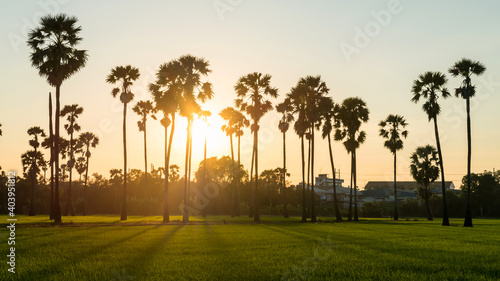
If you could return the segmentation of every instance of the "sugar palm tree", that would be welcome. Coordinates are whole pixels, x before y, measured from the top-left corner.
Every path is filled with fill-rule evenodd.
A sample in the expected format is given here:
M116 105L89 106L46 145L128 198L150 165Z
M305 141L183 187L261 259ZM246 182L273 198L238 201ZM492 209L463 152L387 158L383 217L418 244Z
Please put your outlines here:
M207 118L211 116L211 112L206 110L204 110L200 112L200 117L208 128L210 124L209 123ZM207 155L207 143L208 133L207 135L208 129L205 133L204 144L204 162L202 163L206 163ZM204 187L206 183L206 167L204 164L203 169L203 181L202 183ZM206 215L206 208L203 208L203 213L202 211L204 218Z
M90 147L95 148L99 143L99 138L93 133L89 132L85 132L81 134L80 135L78 139L80 143L81 142L84 147L83 152L84 150L84 154L83 154L86 158L84 188L84 197L83 214L85 217L86 213L86 189L88 180L88 176L89 160L91 156Z
M242 137L244 133L243 128L248 127L249 125L249 121L244 115L244 114L239 111L235 109L234 114L235 135L237 138L237 178L236 189L237 193L236 212L236 216L239 216L240 210L239 211L240 201L240 193L241 177L241 173L242 167L241 169L240 153L241 135Z
M286 132L288 131L290 123L294 120L293 113L293 107L289 98L285 98L285 100L276 106L276 111L282 115L278 125L279 130L282 132L283 140L283 167L281 171L282 189L284 217L287 218L289 217L287 208L286 191L286 172L287 174L286 165Z
M179 62L175 60L170 61L170 62L162 64L156 74L156 82L149 85L149 90L153 97L155 105L155 110L163 112L163 117L160 122L164 128L164 159L165 167L169 167L171 151L175 129L175 125L176 115L178 111L182 92L180 79L182 70ZM169 222L168 190L169 184L169 169L165 169L164 189L163 208L163 223ZM168 134L168 129L170 126L170 134Z
M211 72L208 60L190 55L185 55L178 58L179 73L178 71L177 85L182 92L182 96L179 101L180 115L186 117L188 122L187 129L186 152L184 191L183 223L189 221L188 207L189 203L188 183L190 182L190 173L188 173L190 168L192 145L192 126L194 119L194 115L200 113L201 109L198 102L204 103L205 102L213 97L212 85L210 82L201 80L202 76L206 76ZM195 90L197 93L195 96Z
M43 165L43 155L40 156L38 149L40 146L39 137L46 137L45 132L40 127L36 126L28 129L28 135L33 137L33 139L29 141L29 145L33 147L33 152L31 155L28 151L27 155L32 160L29 171L32 178L32 197L30 210L29 215L33 216L35 215L34 198L35 198L34 194L35 188L37 181L36 177L39 171L39 167ZM41 156L41 161L40 159Z
M50 15L42 17L40 21L40 26L30 31L27 42L32 51L30 57L32 66L38 69L39 75L46 78L48 83L56 88L55 133L54 153L55 175L55 182L54 197L55 201L54 208L54 219L56 223L61 223L61 216L59 200L59 142L60 90L62 83L83 68L87 61L87 51L77 49L76 47L82 39L79 35L81 31L81 27L77 26L77 19L64 14L59 14L54 16Z
M441 178L442 184L443 215L442 226L450 226L449 221L446 192L445 183L445 177L443 160L437 121L437 117L442 110L437 100L441 97L445 99L451 96L445 86L447 80L444 74L437 72L427 72L417 77L419 78L413 82L412 92L413 96L411 100L416 103L422 98L426 99L422 108L428 117L428 121L433 121L437 148L438 152Z
M419 192L420 197L425 201L427 213L428 220L432 221L433 219L432 211L431 209L429 200L431 193L429 188L431 183L433 183L439 176L438 160L437 156L437 152L435 148L429 145L422 147L418 147L414 153L410 156L411 162L410 170L413 177L417 183L421 185Z
M67 165L69 169L69 180L68 189L67 202L65 212L66 217L70 212L71 216L75 216L72 201L71 189L72 185L72 172L75 165L74 150L76 143L74 139L74 133L79 132L81 128L76 120L83 112L83 108L76 104L64 106L61 112L61 117L67 116L68 123L63 125L70 137L69 144L69 149L68 153L69 159Z
M467 202L464 226L469 227L473 226L472 220L471 205L471 132L470 109L470 98L475 95L475 85L472 85L471 80L471 76L474 75L478 76L484 73L486 68L482 63L464 58L454 64L455 65L448 70L454 77L461 76L463 80L460 86L455 89L455 95L466 100L467 124L467 141L468 145L467 168Z
M226 121L226 124L222 125L221 130L226 133L230 140L230 144L232 165L232 173L231 171L233 185L231 191L231 217L235 217L235 189L234 185L235 181L235 173L233 141L233 135L236 131L235 124L235 109L232 107L227 107L222 110L219 114L224 121Z
M322 139L327 138L329 147L330 164L331 166L333 177L333 199L336 218L336 222L341 222L342 218L340 213L337 194L336 183L336 172L334 162L332 146L331 137L335 124L339 122L337 118L338 106L334 103L332 99L328 98L322 101L318 109L319 110L323 125L322 126Z
M358 221L357 200L357 181L356 158L356 150L366 139L366 133L360 130L361 125L369 120L369 110L365 102L361 98L355 97L351 97L344 100L339 108L338 113L339 122L335 134L335 140L341 141L342 139L347 152L351 154L351 177L353 177L353 185L351 185L351 192L349 208L349 220L351 220L352 202L352 189L354 189L354 221Z
M379 125L380 127L380 136L386 139L383 146L390 150L394 157L394 220L398 220L397 199L396 174L396 169L397 151L403 149L403 144L402 137L407 138L409 132L405 129L408 124L403 116L390 114L385 120L380 121Z
M151 116L152 119L156 120L156 116L154 115L156 111L151 101L143 101L141 100L132 108L135 113L140 116L141 119L137 122L138 128L140 132L144 132L144 149L145 171L145 189L147 189L147 180L148 176L147 163L147 121L148 116Z
M252 130L254 135L253 144L253 150L255 154L254 160L255 162L255 177L254 200L254 222L259 223L260 221L258 198L258 187L259 183L258 179L259 175L258 170L258 143L259 121L266 113L273 109L272 102L265 98L267 96L275 98L278 96L278 89L271 86L271 75L254 72L243 76L239 78L234 88L238 97L235 101L236 105L241 111L246 113L252 120Z
M123 109L123 140L124 162L124 170L123 193L121 213L121 220L127 220L127 197L126 193L127 179L127 157L126 134L126 119L127 107L128 103L132 101L135 95L131 92L130 88L135 80L139 78L140 74L138 69L129 65L126 66L118 66L112 69L110 74L107 77L106 82L112 84L119 84L117 87L113 88L111 93L113 97L117 97L119 93L120 95L119 97L124 106Z
M36 213L34 204L35 198L35 188L37 184L37 177L40 170L39 167L43 164L44 160L43 155L40 151L31 150L21 155L21 160L23 168L23 173L28 173L32 181L32 185L29 216L35 216Z

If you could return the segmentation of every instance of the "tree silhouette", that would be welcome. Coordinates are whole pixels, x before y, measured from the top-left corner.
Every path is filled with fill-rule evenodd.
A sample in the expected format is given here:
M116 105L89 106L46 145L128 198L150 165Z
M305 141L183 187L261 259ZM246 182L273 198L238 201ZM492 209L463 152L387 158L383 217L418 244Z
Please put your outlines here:
M437 121L437 116L441 113L441 108L438 102L439 97L446 98L450 97L450 94L446 88L445 85L447 81L445 75L439 72L426 72L419 76L417 80L414 81L412 89L413 96L411 100L416 103L422 98L426 99L422 108L427 115L429 121L434 121L434 128L437 147L439 159L439 163L441 172L442 188L443 212L443 217L442 226L449 226L449 219L446 195L444 168L441 146L439 136Z
M470 98L475 95L475 85L472 85L471 80L471 76L474 75L478 76L484 73L486 68L482 63L464 58L454 64L455 65L448 70L454 77L461 76L463 80L460 86L455 89L455 95L466 100L467 124L467 141L468 145L467 168L467 203L464 224L465 227L473 227L471 208L472 210L471 197L471 132L470 109Z
M229 136L230 140L231 157L232 163L232 183L233 183L231 191L231 217L234 217L236 212L235 207L235 177L236 179L235 171L234 162L235 164L234 155L233 140L233 136L236 132L236 110L232 107L225 107L219 114L226 123L221 128L222 131L226 133L227 136Z
M73 206L72 201L72 195L71 191L72 183L72 172L75 165L74 151L76 143L74 139L74 133L79 132L81 128L77 122L76 124L76 120L83 112L83 108L77 105L77 104L69 105L64 106L61 112L61 117L65 117L67 114L67 119L68 123L64 125L64 127L70 136L69 145L69 149L68 153L69 159L67 165L69 172L69 182L68 189L67 202L64 216L66 216L70 213L72 217L75 215Z
M336 218L337 223L342 221L341 214L339 208L337 193L336 184L336 172L334 163L332 146L331 137L335 124L339 122L337 118L338 110L338 106L334 103L332 99L328 98L322 100L318 109L320 113L321 119L323 124L322 127L322 137L324 140L325 136L328 140L330 161L333 177L333 199Z
M282 115L282 116L278 124L278 129L282 132L283 138L283 167L281 171L282 194L283 198L284 217L287 218L289 217L287 208L286 189L286 176L287 172L286 165L286 132L288 131L290 123L294 120L293 113L293 107L289 98L285 98L285 100L276 106L276 111Z
M163 117L160 122L164 128L164 157L165 167L169 167L172 143L175 130L175 124L176 114L179 108L179 104L182 96L181 77L182 69L180 64L176 59L169 62L162 64L156 74L156 82L149 85L149 90L153 97L155 105L155 110L162 111ZM169 169L165 169L164 189L163 208L163 223L169 222L168 189L169 191ZM168 128L170 125L170 134L168 134Z
M417 183L421 185L421 188L419 188L419 194L421 198L425 201L427 213L428 220L432 221L433 219L432 211L430 205L429 199L431 195L431 192L429 188L430 184L434 182L439 176L438 160L437 156L437 152L435 148L429 145L422 147L418 147L414 153L410 156L411 162L410 170L413 177Z
M240 152L241 136L245 135L244 134L243 128L250 126L249 120L245 117L243 113L235 109L234 113L235 131L235 135L237 138L237 167L238 165L237 172L237 183L236 187L237 193L236 212L236 216L240 216L240 210L239 208L241 200L240 199L240 189L242 173L241 174L242 167L241 169Z
M30 31L27 42L32 51L30 58L32 66L38 69L39 75L46 78L48 83L56 88L55 132L54 155L54 161L56 169L54 196L55 201L54 208L54 219L56 223L61 223L61 216L59 200L59 140L60 134L59 130L60 104L60 88L62 83L85 66L88 57L87 51L75 49L82 39L79 35L81 28L76 26L77 19L63 14L59 14L54 16L45 16L40 19L40 26Z
M91 156L90 147L95 148L99 143L99 138L94 134L90 132L85 132L81 134L80 135L78 139L80 143L84 146L84 149L82 149L82 154L86 157L85 170L85 176L84 193L83 214L85 217L86 213L86 191L88 179L89 160Z
M210 111L201 111L200 116L200 117L203 121L207 127L209 126L208 117L212 116ZM206 134L205 133L204 146L204 161L206 161L207 157L207 139L208 135ZM204 187L206 183L206 167L204 167L203 174L203 176L202 183ZM203 215L205 218L206 214L206 208L203 208Z
M156 111L151 101L143 101L141 100L132 108L135 113L140 116L141 119L137 122L138 128L140 132L144 132L144 149L145 171L145 192L147 192L147 180L148 176L147 163L147 121L148 115L156 121L156 117L154 114Z
M397 151L403 149L403 142L401 137L407 138L409 132L405 129L408 124L403 116L390 114L385 120L380 121L379 125L380 127L380 136L386 139L383 146L390 150L394 157L394 220L398 220L397 199L396 174L396 167Z
M351 154L351 176L354 180L351 186L349 209L349 214L348 221L352 220L352 190L354 187L354 221L358 221L357 200L357 185L356 150L366 139L366 135L365 131L360 131L361 125L369 120L369 111L365 102L360 98L354 97L344 99L338 111L338 116L339 122L335 134L335 140L339 141L343 140L344 147L346 148L347 152Z
M118 94L120 94L120 101L124 104L123 111L123 134L124 168L123 195L121 213L121 220L127 220L127 197L126 193L127 179L127 157L126 134L126 117L127 107L128 103L132 101L135 95L131 92L130 88L135 80L139 78L140 74L138 69L129 65L125 66L118 66L112 69L110 74L107 77L106 82L112 84L119 83L118 87L113 88L111 93L113 97L117 97Z
M259 173L258 172L258 143L259 121L267 112L273 109L272 103L266 99L266 95L275 98L278 96L277 92L277 88L272 87L270 82L271 78L271 75L254 72L246 75L239 78L234 88L238 97L235 101L237 107L248 115L253 122L251 129L254 135L253 144L253 150L255 154L254 160L255 162L255 172L254 207L254 222L259 223L260 221L258 198Z
M36 213L34 204L35 196L35 187L37 183L37 175L41 169L39 167L43 166L45 162L42 154L37 150L40 146L39 137L46 137L45 132L40 127L36 126L28 129L27 134L33 137L33 139L29 141L30 146L34 148L32 152L29 151L22 155L26 157L23 160L23 171L29 170L29 173L32 179L32 187L31 202L29 216L35 216ZM25 161L32 161L25 163Z

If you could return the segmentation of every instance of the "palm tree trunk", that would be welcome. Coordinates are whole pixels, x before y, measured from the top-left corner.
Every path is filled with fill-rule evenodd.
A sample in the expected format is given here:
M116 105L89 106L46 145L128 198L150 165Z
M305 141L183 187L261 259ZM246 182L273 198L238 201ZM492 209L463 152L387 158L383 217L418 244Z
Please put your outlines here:
M51 94L49 91L49 126L50 148L50 175L51 173L50 182L50 220L54 219L54 149L54 136L53 132L52 113L52 101Z
M124 169L123 190L122 206L121 211L121 220L127 220L127 211L126 202L127 196L126 198L127 177L127 159L126 138L126 119L127 103L124 103L123 116L123 139L124 159Z
M394 152L394 220L397 221L398 219L397 198L397 192L396 169L396 152Z
M169 173L169 163L170 157L173 138L175 127L175 113L171 113L172 118L170 134L168 137L168 143L167 140L167 135L168 129L169 128L165 127L165 169L164 174L165 172L164 188L163 217L163 221L164 223L169 222L169 214L168 195Z
M190 130L189 145L189 155L188 174L188 206L190 206L191 198L191 168L192 150L192 126L190 126Z
M348 221L352 221L352 202L353 184L353 177L354 169L353 154L351 151L351 172L350 189L349 204L348 217Z
M354 179L354 186L353 184L354 190L354 221L358 221L358 213L357 190L357 175L356 150L354 149L353 153L354 173L353 171Z
M146 122L146 118L143 119L144 125L144 151L145 169L145 183L144 192L147 196L147 181L148 177L147 162L147 135Z
M87 156L87 161L86 165L85 178L84 190L83 207L83 216L86 216L86 193L88 178L89 159L89 156ZM89 147L87 147L87 154L89 151Z
M328 141L329 149L330 161L333 177L333 197L334 207L336 218L336 222L341 222L342 218L339 210L337 194L336 189L336 175L333 157L332 147L330 134L328 134Z
M207 186L206 185L206 169L207 161L206 163L207 149L207 136L205 136L204 150L204 154L203 177L203 187ZM206 209L207 209L209 202L202 211L203 215L203 217L206 217L206 213L207 213Z
M302 222L306 222L307 220L306 200L305 181L305 162L304 135L302 135L301 138L301 155L302 163L301 161L302 167L302 208Z
M68 165L70 170L69 171L69 179L68 188L67 203L65 213L66 217L69 213L72 216L74 216L74 209L72 203L72 173L73 167L75 163L73 153L73 131L70 135L70 141L69 145L70 151L70 159L71 165ZM71 127L73 127L73 124L71 124Z
M250 197L249 212L249 217L253 217L254 213L253 206L254 208L254 189L250 188L251 189L250 193L251 193ZM253 176L255 153L255 146L254 144L252 151L251 165L250 178L250 186L253 181Z
M310 172L311 154L311 141L309 137L308 142L308 157L307 162L307 188L306 195L307 199L309 199L310 193ZM311 212L310 211L309 200L306 200L306 210L307 218L308 218L312 217L310 216Z
M284 218L288 218L289 217L287 208L286 191L286 134L287 133L283 132L283 180L282 178L283 184L283 202Z
M314 122L311 127L311 204L310 208L311 212L311 222L316 222L317 220L316 219L314 199L315 192L314 191L314 134L315 136L314 129Z
M470 187L471 183L471 132L470 109L470 99L468 96L466 100L467 122L467 142L468 146L467 163L467 201L465 219L464 223L464 227L473 227L472 218L472 214L471 195L471 191Z
M235 173L234 156L233 143L232 134L230 134L230 146L231 150L232 168L232 179L231 198L231 217L234 217L235 215L235 185L234 187L235 181Z
M32 180L31 200L30 205L30 209L29 216L35 216L35 207L34 205L35 195L36 175L36 161L37 149L35 146L35 155L32 166L32 170L30 172Z
M433 221L433 217L432 210L430 205L430 201L428 197L426 197L425 200L427 216L428 221ZM428 188L429 187L426 187L426 191Z
M190 128L189 130L191 120L189 119L188 118L187 131L186 147L185 158L185 165L184 186L184 196L183 217L183 222L186 223L189 221L188 210L188 202L187 185L188 175L187 177L188 172L189 144L190 132Z
M59 159L60 137L59 125L60 117L60 85L56 85L56 110L55 115L56 113L55 120L55 145L54 149L55 167L55 177L54 210L54 221L57 225L62 222L61 217L61 213L59 199L59 174L60 170L59 163Z
M236 216L239 216L240 214L240 193L241 177L241 173L240 154L240 136L238 136L238 143L237 162L237 193L236 212Z
M254 203L254 222L256 223L260 223L259 207L258 200L259 193L258 192L258 184L259 186L258 177L258 129L258 125L256 121L255 123L254 139L255 155L255 182Z
M433 118L434 122L435 134L438 152L439 158L439 162L441 173L442 188L443 208L443 217L442 226L449 226L448 208L447 206L446 193L445 182L444 167L441 148L438 129L437 120L436 116Z

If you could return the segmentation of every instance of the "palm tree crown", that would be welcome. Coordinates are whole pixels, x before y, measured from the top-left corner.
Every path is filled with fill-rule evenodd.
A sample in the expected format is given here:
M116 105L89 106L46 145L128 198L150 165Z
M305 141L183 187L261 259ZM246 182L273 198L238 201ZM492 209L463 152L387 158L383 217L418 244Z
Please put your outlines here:
M465 99L475 96L475 86L471 84L471 76L474 75L478 76L484 73L486 67L481 63L477 61L473 61L469 59L464 58L459 61L455 63L453 67L448 70L450 74L455 77L460 76L464 78L463 82L462 82L461 86L455 89L455 94L457 97L461 97Z
M135 113L141 117L141 118L137 123L139 131L144 131L145 129L147 117L149 114L155 121L157 117L153 114L156 112L156 108L154 107L152 102L148 100L149 101L142 101L142 100L137 102L137 103L132 109Z
M400 137L407 138L409 132L405 129L408 124L403 116L390 114L387 118L379 123L380 129L380 136L386 139L383 146L387 148L393 153L403 148L403 141Z
M339 122L335 134L335 140L339 141L344 140L343 144L348 152L352 152L359 147L360 144L366 140L366 131L360 131L361 124L367 122L369 118L369 111L364 101L357 97L352 97L350 98L346 98L338 109L338 116Z
M258 123L261 118L269 111L273 109L271 101L265 98L268 96L275 98L278 96L277 92L277 88L272 87L270 83L271 75L254 72L246 75L239 78L234 88L238 97L235 101L237 107L242 111L247 113L255 123ZM252 131L256 129L253 127Z
M129 65L125 66L118 66L112 69L110 74L107 77L106 82L112 84L121 83L118 87L113 88L111 93L114 98L120 93L120 101L125 104L126 104L133 100L134 94L130 91L130 87L134 81L139 78L140 74L138 69Z
M422 98L427 99L423 105L423 109L428 116L429 120L430 120L438 116L441 110L439 103L438 102L439 96L439 92L444 99L450 97L450 94L444 85L447 83L447 79L443 73L437 72L426 72L423 74L419 75L418 79L414 81L412 89L413 96L411 100L416 103Z
M440 171L438 166L439 160L437 155L437 151L433 146L427 145L423 147L418 147L415 152L410 156L411 162L410 170L413 177L417 183L427 187L439 177Z

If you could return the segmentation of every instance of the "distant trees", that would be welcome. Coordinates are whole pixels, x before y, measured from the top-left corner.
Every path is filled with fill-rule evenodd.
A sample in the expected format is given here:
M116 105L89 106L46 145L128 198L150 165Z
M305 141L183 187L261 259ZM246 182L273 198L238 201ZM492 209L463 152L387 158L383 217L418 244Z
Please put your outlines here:
M451 96L445 86L447 82L445 75L439 72L426 72L419 76L417 80L414 81L412 89L413 96L411 100L412 102L417 103L421 98L426 99L422 107L423 111L427 114L429 121L434 121L434 129L441 173L443 201L443 219L442 226L449 226L449 219L446 198L444 167L441 146L439 136L437 121L437 116L441 113L441 108L438 102L439 97L445 99Z
M227 107L222 110L219 114L226 123L221 128L222 131L226 133L227 136L229 136L230 142L231 159L233 164L232 171L234 172L232 173L233 183L236 176L235 173L234 157L233 140L233 135L236 131L235 118L236 120L236 110L231 107ZM232 188L231 203L231 217L235 216L235 188L234 184Z
M251 130L254 134L253 145L255 169L255 173L254 206L254 222L259 223L260 221L258 198L259 179L258 168L258 143L259 121L266 113L273 109L272 102L265 98L268 96L274 98L278 97L278 89L271 86L271 75L254 72L240 77L234 87L238 97L235 102L237 107L248 115L252 121Z
M500 215L500 177L490 172L486 171L482 173L474 173L465 175L462 180L461 190L467 195L467 201L472 201L473 203L474 209L470 209L472 214L472 211L482 217L484 216L491 217ZM470 190L470 198L469 195L469 188Z
M82 145L83 146L82 150L82 154L86 157L85 166L85 175L84 194L84 198L83 213L84 217L86 214L86 192L88 179L88 175L89 161L91 156L90 147L95 148L99 143L99 138L94 134L90 132L85 132L80 135L78 140Z
M470 109L470 98L474 97L475 93L475 86L471 82L471 76L474 75L478 76L484 73L486 68L482 63L463 58L452 66L448 71L454 76L461 76L463 80L460 86L455 89L455 95L466 100L467 124L467 142L468 146L467 167L467 203L465 217L464 226L469 227L473 227L471 208L471 179L471 132Z
M438 166L439 160L437 156L437 152L435 148L429 145L426 146L418 147L412 154L410 158L411 160L411 164L410 168L411 174L417 183L421 185L418 192L419 196L423 199L426 205L427 213L427 219L432 222L433 216L429 200L431 195L430 184L434 182L439 176L440 171Z
M112 69L110 74L107 77L106 82L112 84L119 83L118 87L112 88L111 95L116 98L120 94L119 98L123 105L123 140L124 162L124 170L123 193L121 215L121 220L127 220L127 203L126 205L127 197L126 189L127 183L127 156L126 133L126 119L127 107L128 103L132 101L135 95L132 93L130 88L134 81L139 78L140 74L138 69L129 65L125 66L118 66Z
M38 149L40 146L39 137L46 137L45 132L39 127L35 126L28 129L27 133L34 138L28 142L32 148L33 146L33 151L29 151L22 155L23 172L28 172L32 180L32 190L30 203L31 203L30 209L29 216L35 216L36 213L34 204L35 198L35 187L37 183L37 176L40 170L41 166L45 165L45 161L43 157L43 154L38 151Z
M390 150L394 157L394 220L398 220L397 199L396 174L396 169L397 151L403 149L403 142L402 138L407 138L409 132L405 129L407 125L406 121L403 116L390 114L385 120L380 121L379 125L380 129L380 136L386 139L383 146Z
M147 119L150 115L155 121L157 117L153 114L157 111L156 110L151 101L144 101L140 100L132 109L138 116L139 114L140 119L137 123L139 131L144 133L144 146L145 176L145 188L147 191L147 182L148 174L147 165L148 167L147 158Z
M76 26L78 19L63 14L59 14L54 16L51 15L42 17L40 21L40 26L29 32L27 43L32 51L30 58L32 66L39 70L39 75L46 78L48 83L56 88L55 134L54 153L54 162L56 167L55 176L55 194L54 219L56 223L61 223L61 218L59 200L59 140L60 134L59 130L60 108L60 88L63 82L84 67L87 61L87 51L77 49L76 47L82 39L79 35L82 27Z

